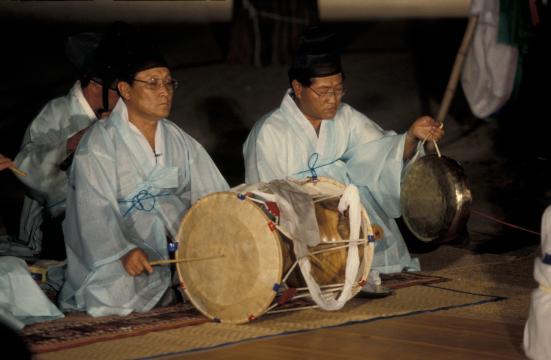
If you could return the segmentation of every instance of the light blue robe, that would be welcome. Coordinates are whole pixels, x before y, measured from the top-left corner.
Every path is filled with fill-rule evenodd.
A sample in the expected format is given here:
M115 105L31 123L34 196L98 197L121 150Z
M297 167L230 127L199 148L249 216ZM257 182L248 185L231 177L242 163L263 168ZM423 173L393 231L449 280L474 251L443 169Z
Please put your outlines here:
M133 311L144 312L154 307L171 283L171 273L169 268L163 266L155 267L153 273L132 277L125 271L120 258L132 249L139 247L147 253L150 261L168 258L167 236L175 238L183 215L196 200L210 192L228 190L228 185L203 147L169 120L160 120L157 125L155 151L151 149L145 138L128 120L127 109L120 99L110 117L103 123L98 123L89 130L80 143L71 169L70 184L67 200L66 218L63 225L66 244L68 267L60 302L63 308L86 310L91 316L125 315Z
M79 131L89 126L97 117L83 95L80 83L77 81L67 95L52 100L46 104L27 129L22 142L21 148L14 161L19 168L29 174L24 177L17 177L28 187L28 192L25 197L21 217L19 238L28 249L29 253L20 253L16 254L30 256L41 252L42 247L42 233L40 227L43 221L43 209L47 209L54 217L64 212L68 180L66 172L60 169L59 165L67 156L67 139Z
M359 187L362 203L368 212L371 222L383 227L384 235L382 240L376 242L374 260L371 268L384 273L398 272L406 268L413 270L420 270L418 259L412 259L394 219L400 216L400 184L404 166L403 155L405 135L399 135L391 131L384 131L375 123L348 105L341 104L334 119L322 121L318 136L313 127L294 102L288 90L279 108L259 120L252 129L243 147L247 183L267 182L276 179L287 178L302 179L313 175L330 177L344 184L354 184Z
M16 330L22 329L25 325L64 317L60 310L48 299L36 282L32 277L24 260L15 257L7 256L2 256L0 259L0 320Z

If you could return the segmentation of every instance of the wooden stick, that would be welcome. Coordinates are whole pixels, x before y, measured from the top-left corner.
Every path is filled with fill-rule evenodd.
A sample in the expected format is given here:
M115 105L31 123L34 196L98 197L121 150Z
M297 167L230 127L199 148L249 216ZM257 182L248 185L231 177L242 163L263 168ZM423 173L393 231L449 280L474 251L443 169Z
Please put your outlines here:
M472 40L478 21L478 15L471 15L459 50L457 54L447 86L436 120L443 123L449 109L449 107L454 96L456 88L461 72L466 55L470 47Z
M15 174L20 176L25 177L28 175L27 173L14 166L12 166L8 168Z
M473 36L478 23L478 15L471 15L469 21L453 66L443 98L438 112L436 118L442 125L446 117L453 98L455 94L457 85L459 80L465 59L471 45ZM440 158L441 156L438 146L435 140L428 144L428 149L432 152L435 148Z
M163 265L176 263L185 262L198 261L211 259L220 258L224 257L224 255L215 255L217 256L203 257L188 258L178 259L174 259L158 260L149 262L150 266Z

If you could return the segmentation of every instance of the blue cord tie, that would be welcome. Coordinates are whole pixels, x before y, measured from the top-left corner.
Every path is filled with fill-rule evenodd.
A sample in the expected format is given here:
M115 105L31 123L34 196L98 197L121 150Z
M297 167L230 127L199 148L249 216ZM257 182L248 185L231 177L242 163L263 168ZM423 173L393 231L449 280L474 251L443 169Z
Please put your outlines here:
M316 167L315 166L318 160L319 156L320 155L316 152L314 152L310 157L308 161L308 166L309 170L311 173L311 177L313 181L317 181L318 175L317 177L317 172L315 171Z
M316 171L316 169L335 163L338 159L332 161L318 166L316 166L316 164L319 158L319 154L317 152L313 152L309 158L308 163L308 170L301 171L295 174L298 175L305 173L310 172L312 181L317 181L318 179L318 175Z
M148 212L152 211L155 207L156 203L156 197L170 195L168 194L159 194L155 195L149 192L148 190L144 189L139 192L134 196L133 196L131 200L122 200L118 202L123 203L130 203L132 204L124 214L123 217L125 217L134 209L142 211ZM152 199L152 201L146 202L146 201Z
M542 260L542 262L546 264L547 265L551 265L551 254L546 253Z
M176 242L169 242L167 248L168 252L174 252L178 250L179 244Z

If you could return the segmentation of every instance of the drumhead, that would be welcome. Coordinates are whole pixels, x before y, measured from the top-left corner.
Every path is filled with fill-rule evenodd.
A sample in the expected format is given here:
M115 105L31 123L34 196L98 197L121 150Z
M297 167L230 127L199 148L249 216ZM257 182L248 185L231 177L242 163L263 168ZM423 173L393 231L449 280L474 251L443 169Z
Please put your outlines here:
M413 234L422 241L429 242L437 239L441 239L448 234L457 230L467 222L470 211L470 207L472 200L471 194L464 171L460 164L454 160L443 156L427 155L415 161L406 172L401 188L401 208L404 221Z
M269 230L269 218L251 200L238 198L236 193L225 192L210 194L194 204L181 223L177 238L181 245L176 254L176 259L214 257L216 258L178 263L177 268L179 276L185 286L185 290L190 300L197 309L210 318L230 323L243 323L261 315L273 301L276 294L272 286L281 282L283 267L283 258L278 231Z

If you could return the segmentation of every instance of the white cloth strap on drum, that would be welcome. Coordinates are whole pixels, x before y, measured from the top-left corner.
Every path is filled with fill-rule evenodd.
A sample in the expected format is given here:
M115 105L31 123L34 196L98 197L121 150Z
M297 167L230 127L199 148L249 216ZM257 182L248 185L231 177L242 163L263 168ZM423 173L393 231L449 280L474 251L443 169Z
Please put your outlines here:
M361 217L361 207L358 189L353 185L348 185L345 190L339 202L339 211L343 212L344 210L349 209L350 228L350 245L348 249L347 263L346 263L344 287L339 296L335 299L332 293L324 294L316 281L311 274L311 265L308 257L303 257L298 260L300 268L309 290L311 297L320 308L331 311L338 310L342 308L345 304L353 295L352 288L357 279L357 275L360 264L360 260L358 250L358 242L360 233ZM295 243L295 246L306 246L303 244L299 244Z
M275 196L281 214L279 219L280 225L293 239L295 254L299 259L308 255L308 246L313 247L320 243L319 229L317 221L312 197L297 184L291 181L285 180L274 180L267 184Z

